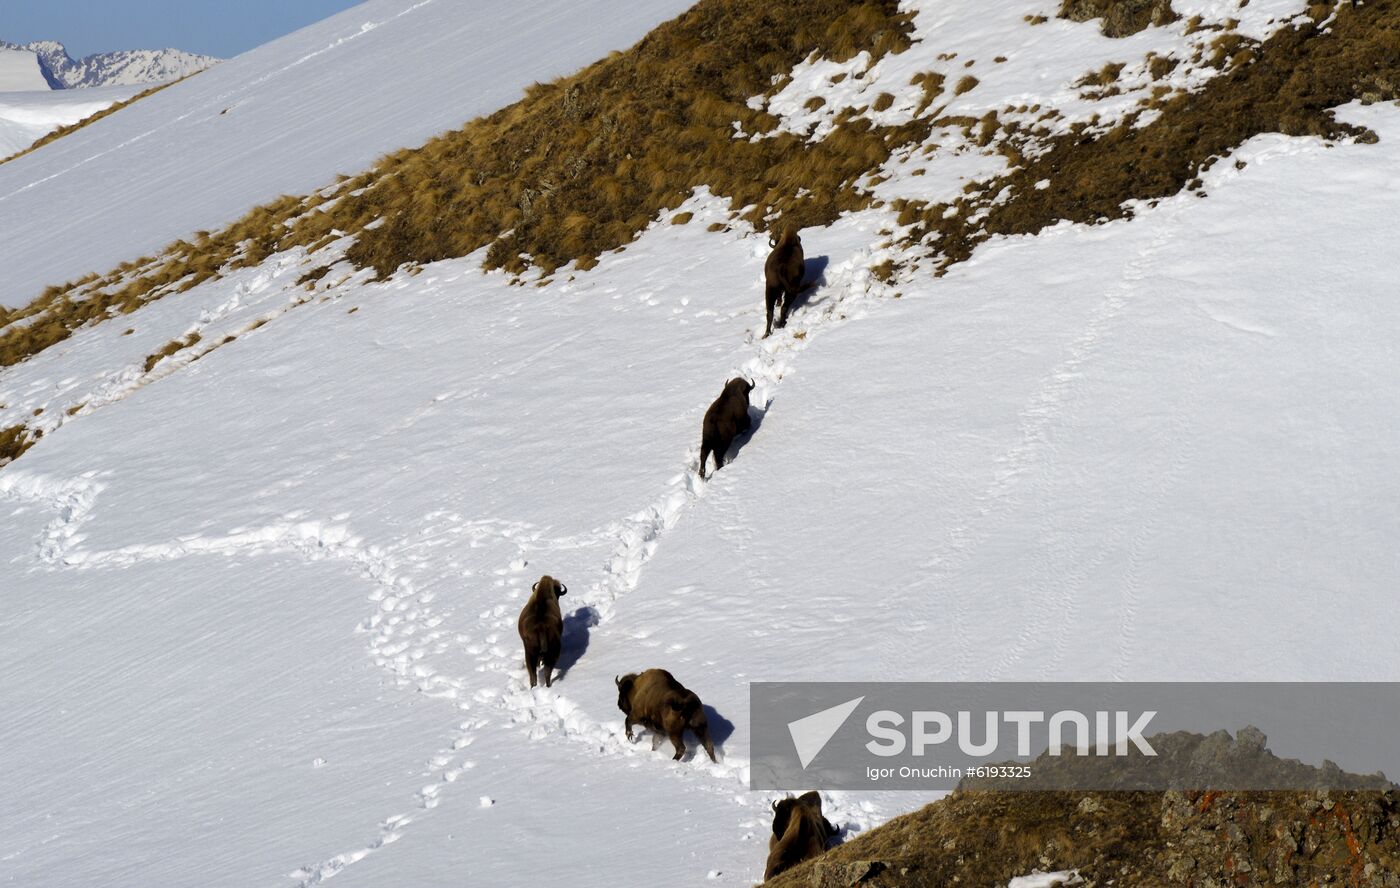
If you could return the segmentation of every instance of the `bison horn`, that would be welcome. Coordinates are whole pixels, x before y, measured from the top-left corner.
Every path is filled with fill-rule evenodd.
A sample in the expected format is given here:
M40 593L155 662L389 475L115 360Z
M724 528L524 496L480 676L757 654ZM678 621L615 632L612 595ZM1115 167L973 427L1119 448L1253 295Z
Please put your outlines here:
M619 688L621 684L620 678L619 676L615 675L615 686L616 684Z
M567 593L567 586L561 582L559 585L559 590L558 594L563 595Z

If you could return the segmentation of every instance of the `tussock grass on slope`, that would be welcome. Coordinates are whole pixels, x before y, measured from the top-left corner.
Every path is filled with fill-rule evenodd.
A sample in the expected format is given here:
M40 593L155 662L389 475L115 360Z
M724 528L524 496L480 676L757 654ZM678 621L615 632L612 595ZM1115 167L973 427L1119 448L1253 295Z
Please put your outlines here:
M1097 886L1293 886L1347 885L1356 888L1392 888L1400 884L1400 795L1392 791L1222 793L1218 792L997 792L961 790L943 800L893 820L764 883L775 888L834 888L858 884L871 888L942 888L946 886L1005 886L1011 878L1037 871L1078 870L1086 888Z
M17 425L0 429L0 468L18 458L34 444L43 433L33 431L22 425Z
M60 127L45 135L28 147L0 160L0 164L19 158L87 126L161 90L181 81L177 80L157 85L141 92L128 99L116 103L74 123ZM5 319L0 314L0 324Z
M286 235L285 221L300 213L313 212L326 199L318 194L306 199L287 196L255 209L237 223L218 233L199 232L193 242L179 240L168 246L160 257L144 257L124 263L101 277L93 273L66 284L48 287L36 300L0 319L8 325L0 335L0 367L9 366L62 341L83 325L128 313L153 300L169 294L183 292L227 269L257 265L279 248L280 239Z
M1005 885L1015 876L1041 871L1077 870L1085 886L1177 886L1199 888L1232 886L1345 884L1359 888L1400 888L1400 791L1382 775L1348 774L1329 762L1318 768L1268 751L1262 732L1243 730L1236 733L1163 732L1150 737L1157 754L1105 761L1043 754L1033 761L1030 781L994 777L964 778L953 795L878 827L768 882L774 886L897 888ZM1208 786L1250 785L1299 787L1272 791L1073 791L1062 787L1091 784L1113 787L1153 785L1169 774L1168 781Z
M416 148L395 152L367 172L343 181L332 204L323 192L306 199L286 197L254 210L226 230L169 245L159 258L143 258L104 275L50 288L9 320L34 319L0 334L0 366L10 365L65 339L74 329L208 280L226 266L254 265L272 253L300 245L316 249L343 233L359 235L348 258L385 276L403 265L462 256L489 245L488 265L519 272L532 263L549 271L574 259L587 268L600 253L627 244L660 211L676 206L699 184L735 198L756 223L772 212L792 216L803 225L820 224L868 201L854 186L855 178L884 161L893 145L916 138L925 130L889 131L855 119L818 146L784 133L755 143L733 138L735 120L749 132L767 132L775 122L744 104L812 53L843 60L865 49L876 56L908 47L909 22L893 0L703 0L684 15L657 28L638 44L559 81L533 87L522 101Z
M1078 22L1101 18L1101 29L1105 36L1116 38L1130 36L1150 26L1161 26L1177 20L1181 17L1172 9L1170 0L1062 0L1059 17Z
M363 232L348 254L352 262L388 274L405 262L423 262L465 254L488 244L487 265L517 272L536 264L548 272L572 259L589 266L599 253L628 243L652 218L685 200L698 185L732 198L758 226L775 211L806 226L832 221L841 211L866 203L850 183L887 156L891 142L913 139L916 133L881 130L853 120L824 142L813 144L787 133L755 141L733 138L736 120L746 133L769 133L777 121L746 106L747 98L770 89L775 78L812 53L842 60L865 48L876 54L905 48L907 25L892 2L851 3L832 0L781 0L763 3L703 2L678 19L655 30L632 50L606 59L565 80L533 89L523 102L474 125L387 159L372 186L313 224ZM383 226L364 231L366 224L381 217Z
M994 110L981 118L929 118L946 84L937 74L925 77L921 117L900 127L876 127L857 110L842 112L833 131L818 143L775 130L776 119L748 107L747 98L777 89L794 64L814 54L839 60L865 49L876 55L906 48L910 27L893 0L777 0L759 5L736 0L702 0L694 9L655 30L635 46L561 80L533 87L522 101L413 149L386 156L375 168L305 198L288 196L261 207L220 232L201 234L107 273L52 288L0 322L0 366L12 364L65 339L72 331L298 245L314 251L345 234L356 236L346 258L386 276L404 265L462 256L486 246L486 265L518 273L533 265L548 273L571 261L589 268L601 253L627 244L644 226L703 186L733 200L744 216L762 229L777 215L803 226L823 224L872 200L860 182L901 147L924 142L933 126L960 126L978 146L998 145L1012 169L948 203L894 201L913 244L933 255L940 270L967 258L978 243L996 234L1032 234L1061 220L1089 223L1125 216L1127 200L1164 198L1193 184L1202 169L1253 135L1269 132L1328 137L1374 137L1336 122L1328 110L1355 97L1393 98L1400 71L1400 0L1374 0L1357 9L1342 4L1328 30L1285 28L1261 45L1225 32L1207 48L1220 74L1198 93L1156 96L1154 121L1138 129L1134 118L1107 130L1079 124L1069 135L1047 137L1000 123ZM1167 2L1072 0L1062 6L1067 16L1098 14L1125 31L1173 15ZM948 91L974 89L976 82L966 78ZM1318 7L1318 20L1335 9Z
M153 368L165 358L196 344L201 340L201 335L197 332L193 332L180 339L172 340L156 352L146 357L143 366L145 371L149 373Z
M1374 140L1374 133L1338 122L1330 110L1359 97L1396 99L1392 84L1400 83L1400 0L1372 0L1361 8L1340 7L1335 20L1323 31L1314 24L1282 29L1265 42L1240 51L1232 41L1229 56L1218 61L1225 70L1198 92L1174 95L1157 103L1158 117L1139 128L1135 116L1100 135L1081 125L1072 133L1050 139L1034 159L1012 156L1016 169L953 203L898 202L902 223L915 225L913 238L925 240L938 255L940 269L968 258L976 245L995 235L1033 234L1062 220L1090 224L1130 216L1126 201L1162 199L1197 185L1200 172L1250 138L1263 133ZM993 205L990 198L1009 188L1009 198Z

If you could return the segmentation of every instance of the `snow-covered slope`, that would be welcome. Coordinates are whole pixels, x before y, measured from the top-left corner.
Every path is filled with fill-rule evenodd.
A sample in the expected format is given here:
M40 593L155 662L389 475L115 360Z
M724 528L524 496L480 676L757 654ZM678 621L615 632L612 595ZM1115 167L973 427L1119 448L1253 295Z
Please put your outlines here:
M141 86L116 86L95 88L81 91L51 90L32 92L0 92L0 159L4 159L30 146L41 137L58 128L78 122L116 103L130 98L142 90Z
M174 49L146 50L123 50L93 54L78 60L72 58L63 44L56 41L36 41L25 44L11 44L0 40L0 47L35 52L46 79L53 88L83 88L109 86L127 86L173 80L195 73L217 63L219 59Z
M902 271L886 283L871 270L899 258L893 208L871 208L802 234L816 288L774 337L759 341L765 236L731 219L729 205L702 189L687 202L688 224L661 221L590 271L523 287L467 256L377 282L341 261L309 288L296 282L327 255L283 254L92 328L0 374L0 428L26 421L47 434L0 475L1 667L7 675L0 796L7 801L0 881L29 885L481 885L752 884L762 871L771 797L747 791L748 680L789 678L1396 679L1399 502L1400 324L1383 221L1400 210L1400 107L1379 104L1340 111L1380 135L1377 145L1261 135L1211 168L1202 189L1140 208L1135 219L994 241L940 278ZM1093 108L1066 82L1111 61L1184 45L1186 22L1111 42L1090 23L1025 23L1058 2L917 2L920 44L840 91L806 65L793 76L836 108L870 90L898 91L889 114L911 113L910 67L1007 57L958 100L968 114L1011 101L1087 116ZM622 739L613 675L655 665L670 669L710 705L722 761L674 761ZM525 687L514 618L542 572L567 582L565 673L552 689ZM728 376L752 377L756 431L708 483L695 474L701 416ZM885 194L953 193L991 161L948 132L926 161L889 164ZM465 24L453 6L427 3L335 47L336 63ZM254 174L229 153L215 158L229 174L200 201L138 177L179 221L233 211ZM916 793L840 793L827 797L831 820L857 831L927 801ZM342 156L377 152L390 138L340 110L319 117ZM565 5L545 15L498 10L502 32L570 46ZM1256 0L1245 10L1205 1L1176 6L1277 28L1303 4ZM146 149L169 159L208 144L202 126L152 128ZM378 91L440 121L442 100L399 80ZM132 219L120 187L87 193L88 215ZM128 131L96 126L82 155L100 169ZM37 240L45 261L14 266L21 281L82 263ZM310 128L281 147L299 179L314 178L309 143ZM478 100L504 102L532 75L512 63ZM773 100L794 126L817 127L797 86ZM35 219L65 219L61 188L36 183ZM198 81L216 81L248 55L172 89L189 110ZM146 368L146 356L196 332L193 344ZM293 100L269 88L245 92L251 107ZM245 148L280 134L257 128L227 138ZM298 70L270 67L263 82L287 89ZM512 55L504 37L478 73ZM122 233L93 249L124 250Z
M0 267L6 270L0 305L29 302L44 287L151 252L198 229L216 228L257 204L287 193L302 193L328 183L336 173L361 170L390 149L411 145L517 99L526 85L573 71L611 50L625 48L658 23L685 10L688 0L656 0L641 6L610 0L549 0L522 8L514 2L450 3L440 0L373 0L218 65L26 157L0 167ZM31 219L50 213L68 220L63 229L29 224ZM103 214L89 212L95 194L104 204Z
M36 54L31 51L10 48L0 45L0 92L47 90L51 88Z

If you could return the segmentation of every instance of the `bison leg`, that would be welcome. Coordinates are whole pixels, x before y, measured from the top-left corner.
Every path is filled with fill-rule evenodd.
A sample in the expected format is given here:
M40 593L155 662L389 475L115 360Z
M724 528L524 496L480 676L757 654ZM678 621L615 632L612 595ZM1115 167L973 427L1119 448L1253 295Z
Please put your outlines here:
M525 664L528 675L531 689L537 686L536 658L533 652L527 652L525 658Z
M790 309L797 295L798 288L789 288L785 287L783 291L783 303L778 325L780 329L786 327Z
M676 750L672 760L680 760L686 751L683 741L683 733L684 729L673 733L669 738Z
M767 286L765 292L766 314L766 328L763 338L767 338L771 334L773 326L773 316L775 304L778 300L781 294L781 288L772 286Z
M560 655L560 645L556 644L546 650L543 656L544 682L546 687L552 687L552 675Z
M710 444L706 441L702 440L702 446L699 467L699 472L701 479L705 478L706 465L711 451Z
M696 735L712 762L717 762L716 756L714 750L713 744L706 729L702 731L695 731Z
M625 729L625 735L629 742L636 742L636 739L633 733L634 721L629 714L625 719L624 725Z

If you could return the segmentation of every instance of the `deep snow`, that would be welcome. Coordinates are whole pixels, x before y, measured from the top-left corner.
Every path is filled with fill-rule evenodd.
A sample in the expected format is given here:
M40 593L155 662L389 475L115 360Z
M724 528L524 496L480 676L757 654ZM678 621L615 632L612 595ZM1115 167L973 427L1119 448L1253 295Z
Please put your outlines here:
M428 137L518 99L528 84L570 73L612 50L626 48L657 24L687 9L690 0L649 0L644 5L610 0L543 0L523 6L511 0L465 3L442 0L372 0L210 68L54 144L50 150L0 166L0 262L6 286L0 289L0 304L21 306L45 287L157 251L178 237L225 224L255 205L329 184L337 172L356 173L390 150L423 143ZM32 224L36 218L64 218L64 226Z
M142 86L115 86L86 89L81 91L55 90L20 92L0 92L0 161L29 147L40 138L58 128L76 123L116 103L130 98L142 90Z
M49 429L43 441L0 474L5 612L0 618L0 669L19 678L2 694L0 797L6 798L0 880L10 884L393 885L613 885L626 881L753 883L763 868L771 795L746 791L749 679L1397 679L1400 619L1388 605L1400 567L1396 432L1400 425L1399 309L1383 262L1400 150L1400 108L1378 105L1342 112L1381 134L1376 146L1260 136L1206 175L1206 199L1185 193L1126 221L992 242L938 280L921 271L887 286L869 271L888 257L889 213L872 209L802 235L817 286L782 333L761 342L763 236L740 224L708 233L730 208L701 190L688 225L660 223L589 272L518 286L467 256L373 284L341 263L308 293L301 253L275 258L79 334L0 376L0 428L22 419ZM622 739L613 675L665 666L712 706L721 763L670 757ZM552 689L527 689L513 622L540 573L568 583L566 672ZM701 415L728 376L751 376L756 430L709 483L695 475ZM828 793L828 818L852 831L927 802L919 793ZM1026 2L957 49L981 59L1037 34L1020 19L1055 4ZM1094 70L1115 47L1090 24L1051 23ZM934 157L907 188L957 188L968 167ZM193 330L201 342L144 372L143 357Z

